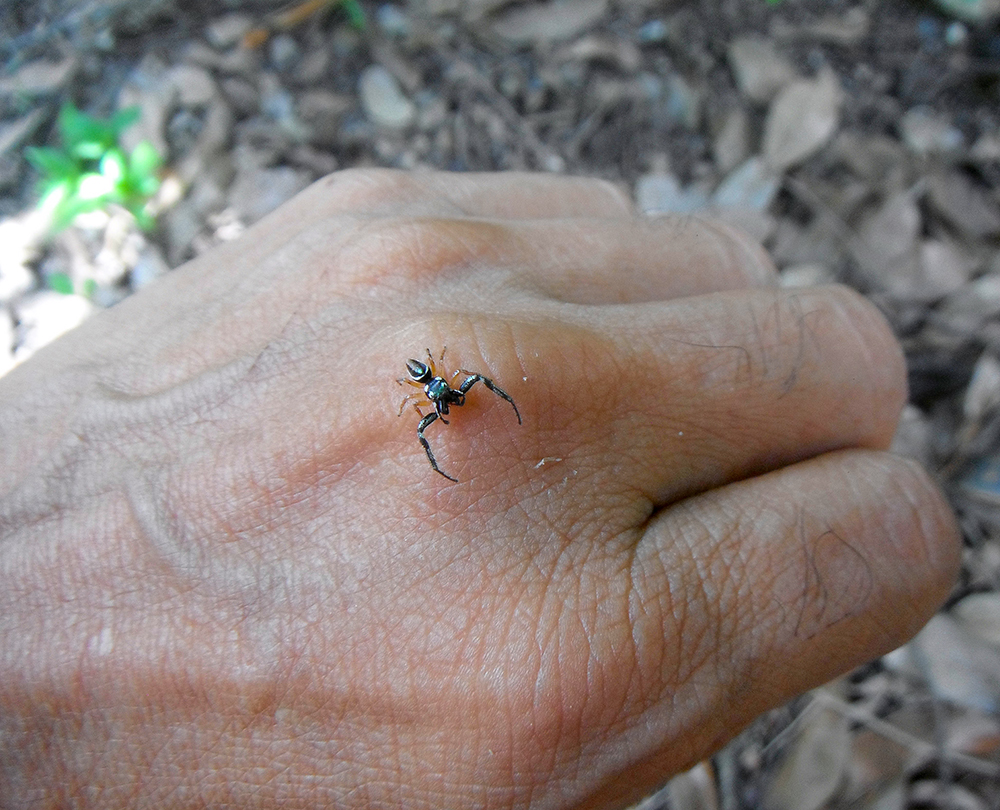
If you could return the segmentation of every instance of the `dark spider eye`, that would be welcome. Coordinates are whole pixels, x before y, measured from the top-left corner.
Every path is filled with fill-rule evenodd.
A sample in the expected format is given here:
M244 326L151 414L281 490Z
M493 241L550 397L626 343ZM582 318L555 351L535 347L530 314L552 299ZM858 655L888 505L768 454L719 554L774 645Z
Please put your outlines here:
M406 364L409 375L416 381L420 381L429 376L430 372L427 365L417 360L409 359Z

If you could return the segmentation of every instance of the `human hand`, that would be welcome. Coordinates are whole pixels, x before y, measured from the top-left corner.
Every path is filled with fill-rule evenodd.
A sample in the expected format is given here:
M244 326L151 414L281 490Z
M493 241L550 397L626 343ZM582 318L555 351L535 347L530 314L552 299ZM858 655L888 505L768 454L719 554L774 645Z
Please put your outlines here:
M621 195L600 182L543 176L346 172L322 180L244 235L92 320L0 382L0 771L1 807L599 807L623 805L718 747L756 714L900 644L926 621L948 590L957 567L958 545L951 513L923 470L885 452L906 394L903 356L877 311L847 288L780 290L766 257L728 229L698 221L636 218ZM524 421L481 384L426 434L440 465L457 483L434 473L416 437L417 414L398 411L406 360L448 345L444 366L482 372L511 395Z

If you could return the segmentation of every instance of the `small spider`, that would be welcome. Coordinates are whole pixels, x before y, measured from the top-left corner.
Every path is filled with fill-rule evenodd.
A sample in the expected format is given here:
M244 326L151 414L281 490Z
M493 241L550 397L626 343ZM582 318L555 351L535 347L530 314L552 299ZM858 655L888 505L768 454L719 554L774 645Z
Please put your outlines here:
M458 481L440 469L424 434L425 429L438 419L447 424L450 406L464 406L467 392L478 382L482 382L487 388L513 406L519 425L522 421L518 409L512 398L490 379L478 373L459 368L452 376L452 381L460 374L468 375L459 388L453 388L445 378L437 375L434 357L427 348L428 363L412 359L406 362L408 377L396 380L400 384L407 384L421 389L420 393L408 394L401 402L398 415L402 415L403 409L410 400L419 399L412 405L421 418L417 428L417 436L426 453L433 470L452 481ZM419 407L434 406L434 411L424 415ZM442 351L438 362L443 362L446 346Z

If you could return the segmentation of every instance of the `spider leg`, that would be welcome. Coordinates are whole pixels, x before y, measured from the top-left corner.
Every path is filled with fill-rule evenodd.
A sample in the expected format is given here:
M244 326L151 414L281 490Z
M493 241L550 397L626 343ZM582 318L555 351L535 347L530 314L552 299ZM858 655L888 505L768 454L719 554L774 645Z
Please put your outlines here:
M424 415L420 409L422 407L431 404L428 400L424 399L413 403L413 408L422 419ZM402 411L408 401L415 397L419 397L422 395L410 395L401 402L399 417L402 415Z
M440 363L443 367L443 362L447 346L444 346L439 357L435 361L435 359L429 348L425 349L428 357L428 364L433 375L438 377L437 366Z
M514 409L519 424L523 424L520 414L516 405L511 397L502 389L494 384L492 380L480 374L468 371L460 368L459 372L471 375L463 382L458 390L463 396L471 389L476 382L481 382L490 390L497 395L511 404Z
M400 404L399 409L398 416L401 416L404 409L407 403L411 400L422 397L424 393L420 392L406 395L402 400ZM419 404L429 404L429 401L425 403L414 403L415 408Z
M457 483L456 479L444 472L439 468L428 441L425 437L423 431L439 417L436 411L430 413L423 417L417 428L417 436L420 443L423 447L433 470L450 480Z

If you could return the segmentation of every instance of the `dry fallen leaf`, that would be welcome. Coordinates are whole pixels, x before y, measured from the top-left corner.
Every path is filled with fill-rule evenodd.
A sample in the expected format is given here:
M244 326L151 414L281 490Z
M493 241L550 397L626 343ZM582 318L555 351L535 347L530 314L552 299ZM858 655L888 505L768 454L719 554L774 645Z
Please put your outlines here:
M785 88L771 104L765 125L763 152L766 163L777 171L783 171L803 161L824 146L836 131L839 124L842 93L838 79L832 70L824 70L816 79L796 81Z
M964 598L953 607L952 612L967 630L1000 649L1000 593L996 592L972 594ZM966 398L966 408L970 407L969 401L977 387L977 376L980 380L979 385L989 389L976 394L977 404L972 406L977 411L977 415L989 407L996 407L1000 402L1000 364L991 354L985 353L978 366Z
M781 90L797 78L796 72L791 62L777 51L773 40L754 36L734 38L727 52L728 60L737 84L743 95L753 102L762 103L769 101Z
M939 614L933 618L911 642L883 659L891 668L912 672L925 678L933 693L941 699L986 713L1000 712L1000 651L984 643L960 622L946 614Z
M719 800L715 778L709 763L705 761L674 777L668 784L666 790L671 810L719 810Z
M567 40L581 33L599 20L608 10L608 0L551 0L551 2L518 6L500 15L493 26L494 33L511 42L529 44Z
M851 750L851 740L847 718L827 707L808 713L801 718L802 727L766 791L763 806L769 810L817 810L826 804L843 781Z
M901 296L910 297L916 295L919 282L919 258L917 241L922 223L922 216L917 203L917 195L915 191L907 189L892 196L860 224L859 233L862 252L862 267L870 277L868 281Z
M35 61L24 65L11 76L0 77L0 96L34 96L55 93L70 82L78 68L78 60L74 57L68 57L58 62L51 62L43 60Z
M928 202L938 213L960 232L971 239L994 237L1000 233L1000 208L987 190L972 181L969 176L957 170L932 174L928 181Z

